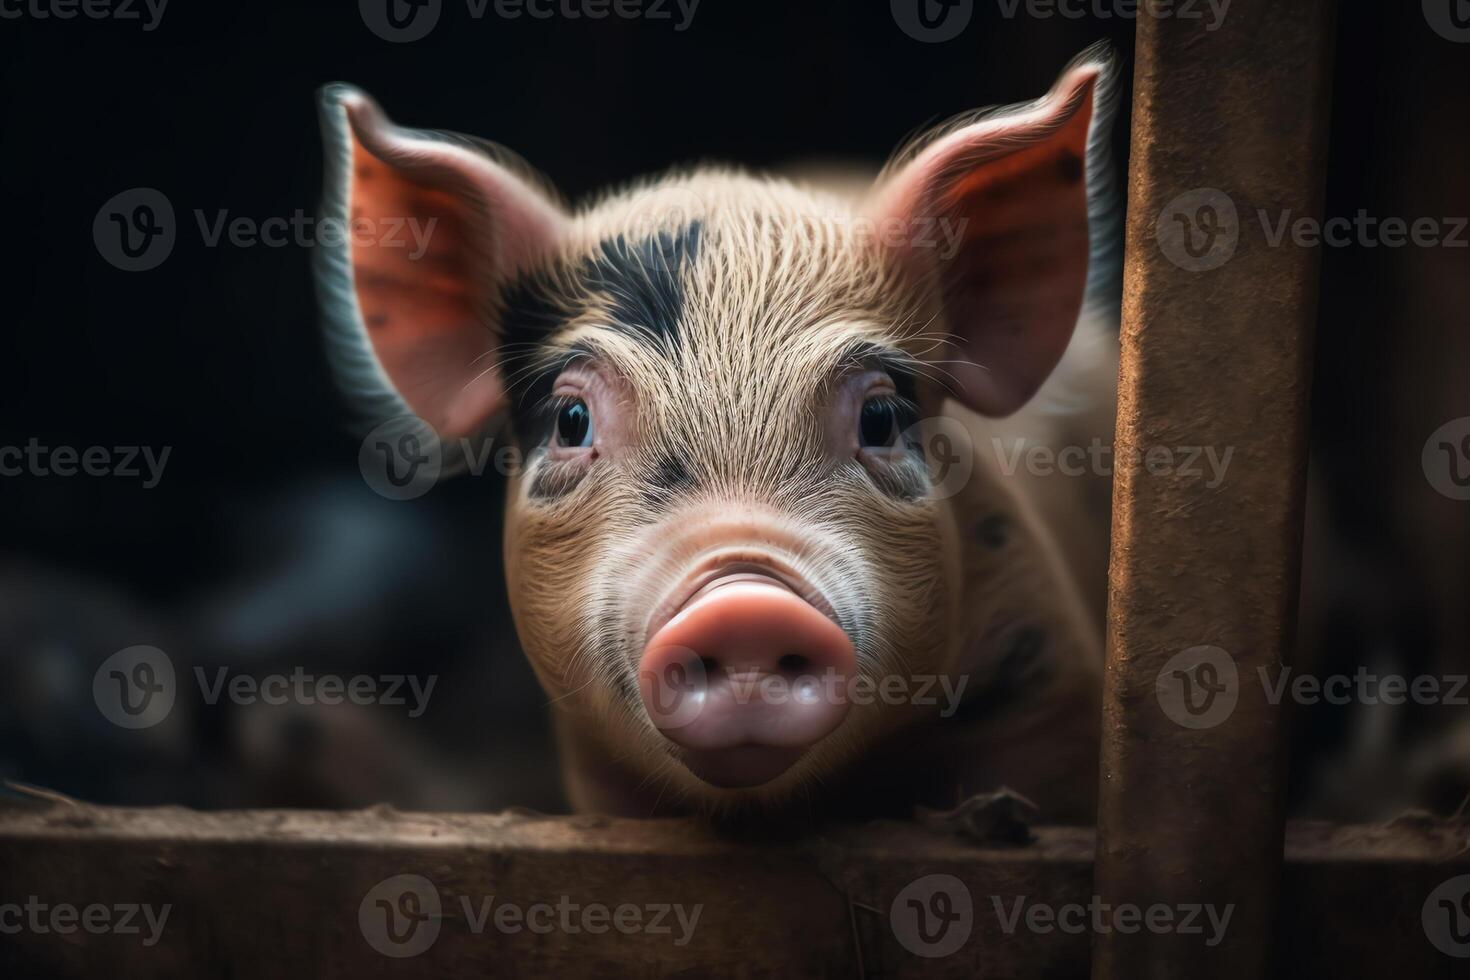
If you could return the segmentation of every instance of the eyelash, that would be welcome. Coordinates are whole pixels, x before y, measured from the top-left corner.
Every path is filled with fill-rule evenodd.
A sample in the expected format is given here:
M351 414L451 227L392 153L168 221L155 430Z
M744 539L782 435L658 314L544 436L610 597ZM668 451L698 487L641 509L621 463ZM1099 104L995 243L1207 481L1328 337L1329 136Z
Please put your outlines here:
M892 408L901 432L907 429L917 421L919 416L919 406L915 402L892 391L869 395L864 400L864 404L875 402L886 405Z
M894 392L888 391L869 395L864 401L869 402L876 401L893 407L896 413L902 416L916 415L918 411L917 403Z
M580 394L571 393L547 395L538 408L538 414L543 420L554 421L557 415L565 408L579 401L586 401Z

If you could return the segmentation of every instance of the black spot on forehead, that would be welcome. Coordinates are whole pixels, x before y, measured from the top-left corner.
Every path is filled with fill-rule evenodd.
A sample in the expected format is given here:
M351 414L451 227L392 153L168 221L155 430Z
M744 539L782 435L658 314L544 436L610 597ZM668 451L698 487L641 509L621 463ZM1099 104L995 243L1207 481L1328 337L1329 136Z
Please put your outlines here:
M583 267L589 291L609 297L610 327L643 337L676 340L684 306L684 274L697 257L703 225L696 220L676 232L661 232L634 242L622 236L603 242Z
M511 411L523 446L533 445L534 414L549 392L564 359L545 357L547 341L572 319L594 306L607 310L606 326L651 344L678 343L678 326L683 314L685 298L684 278L698 255L703 227L697 220L677 229L637 238L621 235L605 240L563 276L544 269L515 281L503 293L502 335L504 340L501 368L510 383Z
M502 331L507 344L517 347L543 342L562 325L594 304L606 302L610 328L650 339L660 337L676 338L684 304L684 275L698 256L703 226L696 220L677 230L660 232L634 240L623 234L603 241L564 276L544 269L514 281L503 293Z

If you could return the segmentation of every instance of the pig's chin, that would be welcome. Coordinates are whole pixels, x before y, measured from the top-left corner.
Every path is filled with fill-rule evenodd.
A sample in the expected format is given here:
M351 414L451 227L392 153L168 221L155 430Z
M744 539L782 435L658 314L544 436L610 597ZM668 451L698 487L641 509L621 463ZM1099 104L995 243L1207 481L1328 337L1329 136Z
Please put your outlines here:
M726 748L712 749L681 749L675 755L697 778L715 787L723 789L747 789L767 784L789 770L805 752L805 748L751 744L743 744Z

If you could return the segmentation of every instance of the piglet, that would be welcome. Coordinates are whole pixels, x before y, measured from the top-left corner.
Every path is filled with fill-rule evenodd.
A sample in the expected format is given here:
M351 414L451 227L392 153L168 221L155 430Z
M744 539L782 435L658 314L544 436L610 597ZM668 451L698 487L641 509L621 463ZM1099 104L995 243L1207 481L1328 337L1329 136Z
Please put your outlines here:
M578 810L630 816L694 812L723 815L902 813L1008 785L1037 803L1044 820L1088 819L1095 795L1100 679L1099 630L1056 532L1077 514L1051 520L1041 494L1003 472L995 433L1108 433L1106 395L1067 415L1036 397L1064 357L1096 375L1110 332L1087 298L1107 271L1097 219L1108 192L1103 154L1112 74L1108 54L1093 49L1069 66L1049 94L1029 105L961 117L913 141L860 193L710 166L673 172L569 208L527 165L492 143L394 125L364 92L336 83L320 94L328 166L324 211L353 229L339 247L320 250L319 281L328 340L344 386L374 423L410 416L453 464L489 438L511 439L525 461L509 475L503 556L518 635L553 708L569 798ZM418 241L392 228L428 230Z

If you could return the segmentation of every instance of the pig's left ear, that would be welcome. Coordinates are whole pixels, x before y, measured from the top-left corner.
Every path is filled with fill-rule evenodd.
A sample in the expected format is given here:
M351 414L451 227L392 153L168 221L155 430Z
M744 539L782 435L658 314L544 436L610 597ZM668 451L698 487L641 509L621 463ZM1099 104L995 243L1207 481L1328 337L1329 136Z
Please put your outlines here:
M937 299L944 321L935 327L951 339L941 367L953 377L959 400L985 415L1005 416L1027 403L1064 354L1082 309L1089 278L1089 198L1096 212L1106 180L1102 161L1112 62L1105 49L1094 48L1067 70L1047 96L1030 105L952 122L920 140L891 164L875 189L868 214L883 229L901 229L901 234L883 236L909 276Z
M523 166L498 147L451 134L401 128L392 123L363 91L338 83L320 91L320 109L327 160L323 219L346 231L318 249L317 276L331 356L343 387L373 423L412 412L449 440L476 434L501 412L507 399L496 352L502 342L498 307L503 286L557 248L567 219L554 199Z

